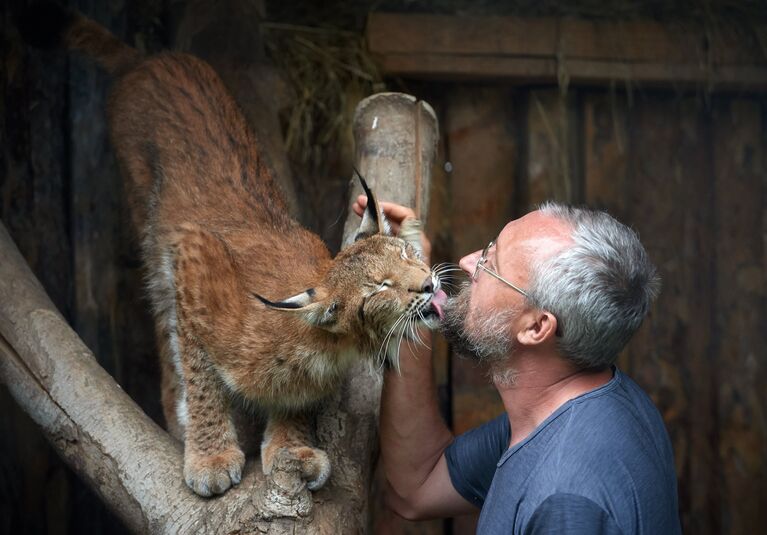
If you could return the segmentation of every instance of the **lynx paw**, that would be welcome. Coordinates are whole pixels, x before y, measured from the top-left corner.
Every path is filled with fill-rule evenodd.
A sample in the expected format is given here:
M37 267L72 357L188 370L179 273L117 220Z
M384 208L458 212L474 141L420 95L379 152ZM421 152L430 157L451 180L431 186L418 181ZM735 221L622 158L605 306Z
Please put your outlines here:
M307 482L307 487L313 491L320 489L327 481L331 472L331 465L327 454L322 450L309 447L295 447L291 449L291 453L301 461L302 471L301 475Z
M221 494L240 482L245 459L243 452L236 446L217 454L207 456L188 452L185 452L184 475L187 484L197 495L209 497L215 494Z
M296 459L300 467L300 475L307 483L307 487L313 491L320 489L327 481L331 473L331 465L327 454L322 450L305 446L296 446L294 447L284 447L280 449L275 453L274 458L269 458L268 453L262 460L264 473L268 475L272 472L272 467L276 464L281 464L275 457L284 457Z

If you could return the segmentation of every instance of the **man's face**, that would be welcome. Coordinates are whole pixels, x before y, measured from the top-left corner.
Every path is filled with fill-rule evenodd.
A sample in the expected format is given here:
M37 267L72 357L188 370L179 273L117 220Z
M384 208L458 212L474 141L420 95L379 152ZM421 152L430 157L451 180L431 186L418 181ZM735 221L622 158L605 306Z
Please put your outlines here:
M483 362L496 362L502 360L513 351L515 343L510 326L514 317L519 312L517 308L497 309L484 314L479 314L471 309L472 282L466 282L457 295L449 299L445 307L442 325L442 332L452 347L458 354Z
M528 303L522 294L480 268L476 277L467 282L456 297L450 298L446 306L443 327L444 335L457 352L480 361L495 362L505 360L514 350L517 344L516 334L523 326L518 324L522 313L528 309ZM571 242L569 228L559 221L537 212L533 212L506 225L497 238L495 246L488 250L485 266L524 291L528 288L532 262L539 262L555 253ZM462 258L458 264L472 278L483 250L479 250Z

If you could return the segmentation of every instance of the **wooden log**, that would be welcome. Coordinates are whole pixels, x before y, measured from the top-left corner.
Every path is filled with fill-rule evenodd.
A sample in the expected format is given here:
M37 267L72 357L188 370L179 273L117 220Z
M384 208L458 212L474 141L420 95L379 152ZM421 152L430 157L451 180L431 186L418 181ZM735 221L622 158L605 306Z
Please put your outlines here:
M516 82L601 83L630 81L649 85L702 84L709 88L761 90L767 87L767 70L764 52L732 32L705 32L702 28L667 25L652 21L603 22L563 18L478 17L435 15L374 13L369 16L367 31L368 45L385 73L413 77L464 79L500 78Z
M356 147L355 152L356 166L379 198L413 207L417 216L424 221L428 213L429 190L438 137L437 116L428 104L412 96L399 93L380 93L362 100L357 106L353 126ZM344 227L344 241L349 242L360 222L355 214L349 214ZM353 186L352 199L363 192L359 182L353 174L349 181Z

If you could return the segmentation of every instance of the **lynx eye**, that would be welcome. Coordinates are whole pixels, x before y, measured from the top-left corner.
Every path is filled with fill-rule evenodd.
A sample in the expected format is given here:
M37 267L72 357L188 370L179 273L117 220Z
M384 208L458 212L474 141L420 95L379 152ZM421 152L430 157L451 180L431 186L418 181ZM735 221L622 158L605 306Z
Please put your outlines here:
M380 283L378 287L374 293L377 293L385 290L390 288L393 284L391 280L387 279L386 279Z
M364 282L364 286L372 289L371 293L367 295L370 296L383 291L389 288L393 285L392 281L388 279L381 282L365 283Z

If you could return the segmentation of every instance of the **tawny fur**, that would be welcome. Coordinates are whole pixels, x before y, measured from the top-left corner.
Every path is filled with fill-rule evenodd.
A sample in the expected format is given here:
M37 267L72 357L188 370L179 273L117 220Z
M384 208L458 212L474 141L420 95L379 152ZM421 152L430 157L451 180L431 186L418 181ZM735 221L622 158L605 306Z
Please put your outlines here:
M384 223L373 198L361 230L361 238L333 259L321 240L291 219L255 137L216 73L204 62L190 55L168 53L144 59L97 24L72 13L62 34L64 44L90 54L116 76L108 107L111 138L125 179L134 221L139 231L162 361L162 400L170 431L185 441L184 477L191 488L200 495L219 494L240 480L244 457L233 418L235 404L258 406L269 413L262 450L262 466L268 474L276 455L287 454L301 459L310 488L322 487L331 470L326 454L311 446L311 408L328 396L340 383L351 364L361 356L388 355L406 329L417 322L434 327L425 315L440 281L418 257L418 233L411 230L408 242L382 233ZM404 316L391 336L392 326Z

